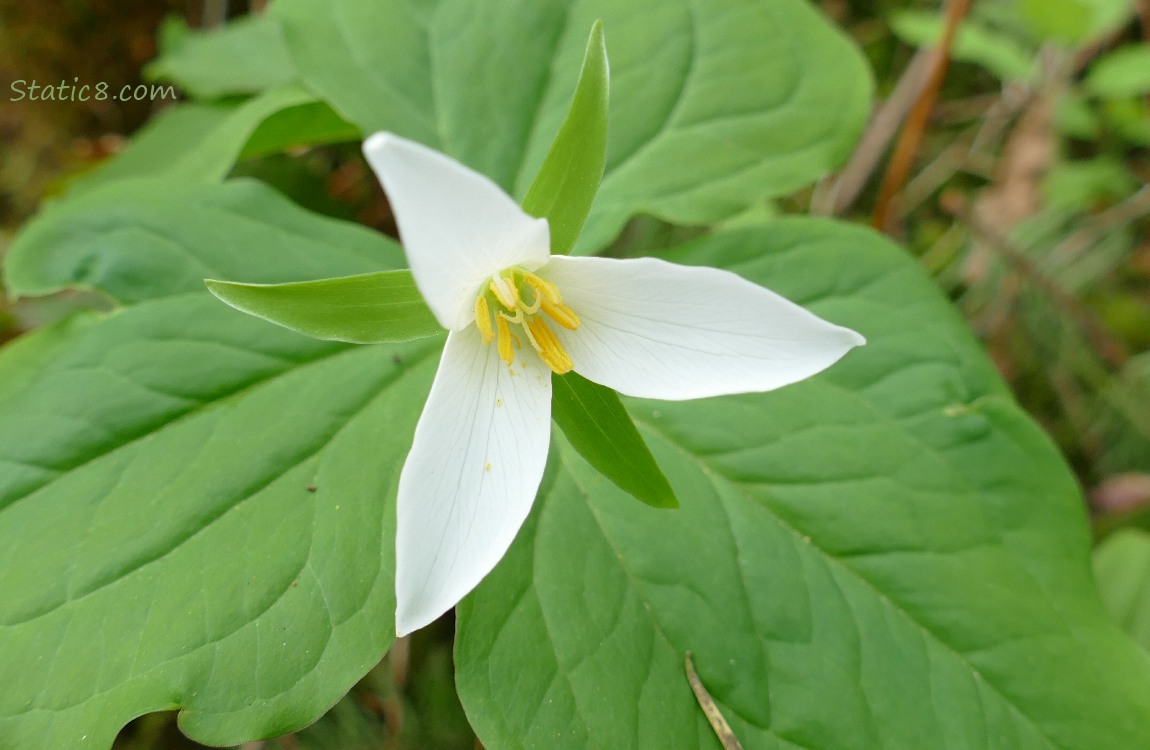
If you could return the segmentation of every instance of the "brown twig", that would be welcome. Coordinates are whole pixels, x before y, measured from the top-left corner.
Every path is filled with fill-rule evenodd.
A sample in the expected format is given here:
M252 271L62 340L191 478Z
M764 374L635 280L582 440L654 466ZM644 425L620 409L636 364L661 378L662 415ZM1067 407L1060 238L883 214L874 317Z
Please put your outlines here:
M891 94L875 112L849 161L836 178L821 185L812 199L810 212L820 215L841 215L849 209L869 179L914 103L919 97L929 78L930 52L921 49L905 68Z
M905 182L924 136L928 122L950 61L950 53L958 26L970 8L971 0L951 0L946 4L943 35L938 45L932 48L929 80L910 112L885 174L872 220L872 225L882 231L888 230L895 208L895 198Z
M723 746L724 750L743 750L741 744L710 694L702 683L695 669L691 652L687 651L685 655L685 668L688 681L693 692L709 723Z

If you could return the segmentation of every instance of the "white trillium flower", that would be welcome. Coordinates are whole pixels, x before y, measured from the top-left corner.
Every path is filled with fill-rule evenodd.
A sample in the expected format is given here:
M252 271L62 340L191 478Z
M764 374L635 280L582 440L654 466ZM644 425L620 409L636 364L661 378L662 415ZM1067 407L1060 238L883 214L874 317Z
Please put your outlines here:
M677 265L654 258L627 259L551 256L547 221L529 216L493 182L442 154L389 133L376 133L364 143L364 153L387 192L416 285L437 319L450 333L398 484L396 550L396 633L401 636L431 623L473 589L502 558L529 513L543 475L550 440L551 376L572 371L628 396L676 400L772 390L816 374L865 341L857 332L829 323L772 292L725 270Z

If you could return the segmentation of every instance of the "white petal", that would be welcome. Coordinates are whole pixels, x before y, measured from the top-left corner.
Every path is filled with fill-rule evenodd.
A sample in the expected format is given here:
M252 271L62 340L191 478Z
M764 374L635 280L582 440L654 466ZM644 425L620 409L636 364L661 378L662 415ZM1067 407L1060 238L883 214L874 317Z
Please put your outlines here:
M402 242L417 286L440 323L451 330L460 330L472 321L476 292L487 277L509 266L520 265L532 270L546 262L549 252L549 234L546 220L530 217L492 181L439 152L383 131L370 137L363 145L365 156L383 185L396 218Z
M413 446L402 469L398 490L396 557L396 635L404 635L433 621L469 593L503 556L529 513L544 471L550 434L551 373L531 352L525 365L517 361L512 371L498 357L495 346L483 345L475 328L450 333L432 388L416 429Z
M555 256L539 273L554 282L582 322L575 332L554 327L580 375L628 395L667 400L679 400L747 392L767 391L807 378L834 363L851 348L865 343L865 339L854 331L831 324L791 302L726 270L682 266L651 258L620 260Z

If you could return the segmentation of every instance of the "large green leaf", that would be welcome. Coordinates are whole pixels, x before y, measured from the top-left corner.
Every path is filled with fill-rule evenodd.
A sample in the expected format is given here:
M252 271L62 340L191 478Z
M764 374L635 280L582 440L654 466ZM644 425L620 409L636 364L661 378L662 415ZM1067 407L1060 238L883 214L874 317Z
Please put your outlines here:
M224 184L185 184L164 180L124 180L46 208L14 241L5 260L5 276L10 293L18 296L44 294L69 286L96 289L124 303L175 293L203 290L204 277L218 277L236 281L265 283L315 279L340 274L356 274L403 266L402 250L389 239L366 228L309 214L261 183L241 179Z
M299 87L291 84L270 89L240 104L180 104L165 111L132 140L124 151L91 172L79 177L68 186L71 193L81 193L117 180L137 178L165 178L187 182L218 182L229 173L249 141L264 122L284 111L315 104L315 99ZM306 133L297 132L292 144L309 141ZM328 131L324 129L318 142L329 142Z
M1150 661L1119 632L1101 607L1089 570L1089 539L1079 491L1053 446L1015 406L972 337L919 271L873 235L805 221L784 221L764 229L719 235L670 256L677 260L721 265L777 289L867 336L870 343L815 379L773 393L690 403L632 402L632 412L679 495L682 508L671 514L628 503L571 452L562 448L535 512L503 563L460 608L456 657L463 703L486 747L719 747L688 685L682 659L691 650L700 677L745 747L831 750L921 747L1089 750L1140 747L1150 720Z
M222 744L294 730L317 717L376 662L391 641L394 607L391 497L440 341L389 347L347 347L313 341L229 309L203 292L146 302L103 320L84 319L38 333L4 351L0 392L0 533L5 557L0 572L0 661L8 678L0 699L0 745L8 750L109 748L117 730L138 713L182 706L183 730L202 741Z
M323 145L344 142L358 141L361 135L359 129L344 120L323 101L311 101L279 110L261 122L248 139L239 157L243 159L281 152L293 147Z
M683 674L682 652L691 649L700 677L746 747L866 748L977 747L1125 750L1137 746L1150 715L1150 661L1106 617L1089 575L1087 531L1077 491L1050 444L1019 411L962 323L911 260L872 234L828 223L796 220L715 235L670 257L730 268L867 335L870 343L812 381L768 394L675 404L627 402L683 504L673 513L630 502L559 439L539 504L508 557L460 611L456 660L464 703L486 747L717 747ZM229 309L202 291L176 294L157 286L150 301L42 330L0 350L0 663L15 676L0 693L0 746L14 750L106 748L119 725L143 711L181 707L184 731L205 742L232 743L287 731L316 717L376 661L391 642L394 485L434 369L439 340L361 347L313 341ZM301 249L280 257L283 274L301 274L313 260Z
M161 55L144 69L148 78L175 82L182 89L196 97L209 98L238 94L251 94L296 80L296 73L276 19L267 15L250 15L235 20L220 28L193 32L180 17L168 18L161 31Z
M576 252L599 249L636 213L649 213L682 223L703 223L729 216L766 197L784 194L819 177L845 158L865 120L872 88L866 66L856 49L804 0L668 0L619 3L608 0L491 1L451 0L418 4L395 0L367 3L351 0L280 0L271 10L282 22L287 42L306 85L364 131L390 130L440 149L488 175L516 196L524 196L559 129L574 90L589 27L600 18L611 59L611 116L605 177Z
M0 531L7 557L0 574L6 594L0 609L0 661L24 686L0 697L0 748L106 748L127 719L147 711L184 706L181 725L206 742L278 734L309 722L347 690L347 675L363 675L390 643L394 608L387 496L406 451L440 343L435 339L405 346L353 347L315 341L232 310L207 294L201 276L229 273L259 281L393 266L403 257L395 243L367 230L305 213L256 182L175 189L171 183L121 183L44 213L10 256L7 276L41 292L78 282L120 299L147 300L106 316L86 315L31 334L0 351Z

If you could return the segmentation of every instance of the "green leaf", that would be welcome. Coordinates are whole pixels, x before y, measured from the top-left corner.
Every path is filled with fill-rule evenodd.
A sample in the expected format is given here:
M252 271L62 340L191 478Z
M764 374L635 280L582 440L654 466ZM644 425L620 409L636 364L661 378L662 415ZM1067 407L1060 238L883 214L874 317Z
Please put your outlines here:
M618 487L646 504L660 508L678 508L679 504L672 489L616 393L611 389L592 382L573 372L552 378L554 392L551 416L562 430L571 446L594 468Z
M1025 80L1032 77L1035 69L1034 52L1023 48L1014 39L990 29L974 20L966 20L959 26L951 53L954 59L981 65L1004 81ZM904 42L921 47L931 47L941 40L943 28L942 19L938 11L899 10L892 15L890 20L892 31Z
M1144 99L1115 99L1103 101L1103 111L1107 125L1128 142L1135 145L1150 147L1150 106Z
M1061 211L1088 211L1102 201L1116 201L1126 198L1138 188L1138 181L1126 165L1117 159L1107 156L1102 156L1093 159L1061 162L1057 163L1048 170L1042 182L1043 194L1049 207Z
M264 283L316 279L337 273L354 274L403 267L403 253L392 240L365 228L308 213L259 182L244 180L205 185L153 180L118 181L47 208L20 233L9 249L4 266L8 289L13 296L41 295L69 287L96 289L121 302L129 303L155 297L203 290L204 277L223 277L246 282Z
M166 110L130 141L126 149L97 168L73 181L69 186L69 195L76 194L119 180L150 177L199 182L217 182L228 174L248 142L264 122L279 112L315 102L314 97L296 85L288 85L270 90L239 105L217 104L181 104Z
M359 129L347 122L337 114L325 102L313 101L282 109L260 123L247 141L239 158L246 159L282 152L294 147L320 145L356 141L361 137Z
M197 98L213 98L238 94L252 94L294 81L297 75L277 20L267 14L243 16L217 29L202 31L191 31L181 17L172 17L166 20L161 32L162 55L145 67L145 74L149 79L170 81Z
M119 727L143 712L181 707L182 730L205 743L227 745L291 731L313 721L377 661L392 642L393 570L394 486L442 342L433 340L383 347L350 347L312 340L231 310L204 292L144 302L102 319L89 315L27 337L0 352L0 530L7 562L0 570L0 660L8 674L22 675L0 694L0 745L9 750L109 748Z
M218 179L230 168L230 164L220 166L215 159L182 159L183 154L194 152L197 145L203 142L207 134L225 129L230 117L235 113L239 105L219 103L207 104L181 102L164 109L144 125L126 144L122 150L93 169L70 181L67 187L70 195L119 179L159 176L169 172L182 179Z
M1112 614L1126 630L1146 651L1150 652L1150 534L1143 530L1130 528L1115 532L1099 546L1094 555L1094 569L1104 601Z
M1053 119L1057 131L1064 136L1088 140L1097 138L1101 127L1099 115L1087 98L1081 95L1079 90L1073 89L1063 92L1056 98Z
M604 177L575 252L588 253L606 246L630 218L644 212L675 223L704 224L731 216L769 197L785 195L821 177L848 157L869 113L872 86L867 65L854 45L804 0L773 0L767 4L736 0L673 0L636 4L597 0L582 3L448 0L431 5L389 0L369 4L353 0L279 0L269 11L281 20L289 48L307 87L365 133L386 129L427 144L486 174L518 198L526 194L566 116L586 46L586 29L601 18L611 55L611 117Z
M46 245L27 249L42 262L15 274L48 290L90 272L89 284L105 293L146 300L106 316L86 314L23 337L0 350L0 534L8 553L35 564L0 566L0 662L18 671L26 688L0 696L0 748L108 748L121 725L142 712L185 706L181 726L203 740L232 745L246 738L277 735L309 723L349 688L348 675L363 675L389 646L394 613L392 536L394 484L441 345L437 340L385 347L353 347L305 338L219 304L192 275L231 269L247 278L307 278L321 267L360 270L403 260L397 245L373 232L302 212L262 185L242 182L177 189L170 183L121 184L41 216L35 233ZM34 568L53 579L48 587L28 577ZM154 274L140 267L159 253Z
M794 218L759 229L716 234L669 255L673 260L727 267L868 336L868 344L816 378L775 392L694 402L626 402L683 505L673 514L631 503L563 444L531 517L502 563L458 610L456 656L461 699L485 747L716 748L717 741L688 684L682 658L690 650L700 678L745 748L918 748L941 737L947 747L1064 750L1122 750L1142 744L1150 717L1150 663L1101 608L1089 565L1089 534L1077 485L1048 439L1016 406L973 337L919 269L875 234Z
M207 287L216 297L237 309L313 338L363 344L407 341L445 332L424 302L409 270L396 270L321 280L271 285L205 280Z
M1019 9L1022 17L1039 37L1077 46L1098 38L1120 27L1130 16L1133 10L1133 0L1020 0Z
M548 219L550 229L552 254L567 254L575 244L586 220L602 177L606 155L608 125L609 69L601 22L596 21L591 32L582 68L569 111L541 167L523 201L523 209L531 215Z
M1128 45L1108 53L1098 59L1091 67L1084 81L1086 88L1095 95L1107 99L1120 99L1140 96L1150 93L1150 43Z

